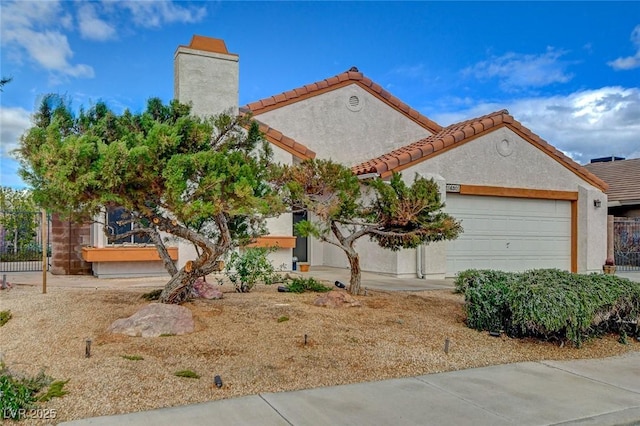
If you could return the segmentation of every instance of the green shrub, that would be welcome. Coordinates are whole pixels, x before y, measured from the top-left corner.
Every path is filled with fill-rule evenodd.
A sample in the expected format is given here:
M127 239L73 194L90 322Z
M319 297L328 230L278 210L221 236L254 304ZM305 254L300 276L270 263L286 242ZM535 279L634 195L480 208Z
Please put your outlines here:
M266 248L254 247L245 249L241 253L235 252L231 253L229 261L225 266L225 270L229 278L234 285L237 292L249 292L257 282L262 282L266 284L271 284L277 280L278 276L272 264L267 257L268 253L274 250L273 248Z
M4 311L0 311L0 327L6 324L12 317L11 311L10 310L6 310Z
M187 369L188 370L181 370L174 373L175 376L189 378L193 378L197 379L201 377L195 372Z
M480 270L470 269L458 273L454 283L455 288L454 293L464 293L468 287L475 287L482 286L488 283L499 281L503 281L510 277L510 274L506 272L495 270Z
M20 420L21 410L27 410L37 408L37 402L45 402L54 397L61 397L68 392L62 389L68 381L55 381L41 372L35 376L29 377L10 371L4 364L0 364L0 409L0 413L5 417L16 420ZM46 392L39 396L37 395L47 388Z
M595 274L581 275L553 269L542 269L518 273L507 273L499 271L465 271L459 275L455 287L464 292L468 326L474 329L492 331L505 331L511 336L529 336L545 338L567 339L579 347L584 339L610 332L638 336L638 320L640 316L640 284L612 275Z
M331 290L331 288L314 279L313 277L305 278L299 277L291 280L286 286L289 292L296 293L303 293L307 291L314 292L327 292Z

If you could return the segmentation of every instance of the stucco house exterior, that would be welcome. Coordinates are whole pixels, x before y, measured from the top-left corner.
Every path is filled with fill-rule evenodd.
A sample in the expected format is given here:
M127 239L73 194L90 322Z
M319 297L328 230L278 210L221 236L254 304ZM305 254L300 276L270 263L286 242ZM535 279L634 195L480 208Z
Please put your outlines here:
M229 109L254 116L273 148L275 162L294 164L309 158L328 158L349 166L360 177L379 176L386 179L394 172L402 172L404 180L412 181L416 174L435 179L439 184L447 211L462 221L464 232L456 241L436 243L414 249L395 252L384 250L367 240L357 243L363 270L401 277L449 277L466 268L491 268L511 271L553 267L580 273L601 271L606 255L607 209L606 183L547 143L504 110L444 127L424 116L354 68L336 75L239 107L238 102L239 80L239 55L228 52L223 40L194 36L189 45L179 46L174 55L174 97L183 102L191 102L195 114L210 115ZM301 217L285 214L269 221L270 235L259 240L257 244L279 246L272 259L274 265L290 268L293 255L313 265L347 267L346 256L336 248L313 239L295 238L292 224ZM189 247L179 244L178 265L189 259Z

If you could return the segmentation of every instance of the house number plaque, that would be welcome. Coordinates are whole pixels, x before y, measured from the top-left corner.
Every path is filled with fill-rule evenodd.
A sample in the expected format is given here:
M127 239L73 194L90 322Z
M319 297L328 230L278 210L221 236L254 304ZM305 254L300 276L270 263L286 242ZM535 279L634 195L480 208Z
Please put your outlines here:
M460 184L446 184L446 192L459 193L460 191Z

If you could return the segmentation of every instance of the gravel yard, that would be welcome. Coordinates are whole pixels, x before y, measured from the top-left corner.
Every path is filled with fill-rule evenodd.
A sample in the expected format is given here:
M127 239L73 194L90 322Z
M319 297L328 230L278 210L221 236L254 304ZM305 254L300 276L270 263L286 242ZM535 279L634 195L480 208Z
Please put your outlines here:
M184 304L194 315L197 330L191 335L144 338L107 334L106 329L116 319L129 316L147 303L139 297L147 290L134 288L115 290L53 288L44 296L37 287L22 286L0 293L0 310L11 310L13 317L0 331L0 357L13 370L35 375L42 369L55 379L71 379L66 387L70 394L47 402L44 407L57 410L55 422L256 394L393 378L521 361L606 357L640 349L640 343L632 340L627 346L617 342L617 335L588 341L581 349L550 342L492 337L464 326L463 297L446 290L411 292L369 291L367 296L360 296L361 307L331 309L313 306L318 294L277 293L276 286L259 285L248 294L238 294L225 284L223 300L198 300ZM198 379L175 377L174 372L185 369L193 370L202 377ZM85 341L89 337L93 341L90 359L85 357ZM213 375L220 375L224 384L219 390L213 383ZM444 350L446 338L450 342L448 355ZM124 359L124 355L144 358L140 360ZM38 424L34 419L20 424Z

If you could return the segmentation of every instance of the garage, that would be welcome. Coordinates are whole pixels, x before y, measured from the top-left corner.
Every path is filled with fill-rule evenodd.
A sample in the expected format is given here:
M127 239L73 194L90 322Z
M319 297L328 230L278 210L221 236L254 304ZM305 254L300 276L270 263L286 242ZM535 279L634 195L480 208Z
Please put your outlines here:
M571 271L571 201L561 200L521 198L451 194L446 197L446 211L463 222L464 232L457 240L448 243L446 276L452 276L465 269L496 269L506 271L520 271L536 268L557 268Z

